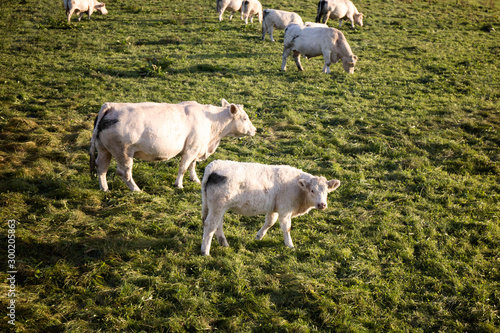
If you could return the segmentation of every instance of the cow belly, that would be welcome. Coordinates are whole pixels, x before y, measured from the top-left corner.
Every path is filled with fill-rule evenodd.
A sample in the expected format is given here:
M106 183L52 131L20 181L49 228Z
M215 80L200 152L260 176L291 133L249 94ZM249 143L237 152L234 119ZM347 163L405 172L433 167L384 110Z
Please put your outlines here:
M254 192L245 194L251 194L246 198L237 200L232 204L230 209L236 213L247 216L252 216L256 215L265 214L273 210L274 206L274 200L268 196L266 196L263 190L262 194Z
M134 158L142 159L148 161L158 161L167 160L171 158L176 156L183 151L184 146L184 142L180 143L169 143L166 141L158 144L144 145L136 145L134 154Z

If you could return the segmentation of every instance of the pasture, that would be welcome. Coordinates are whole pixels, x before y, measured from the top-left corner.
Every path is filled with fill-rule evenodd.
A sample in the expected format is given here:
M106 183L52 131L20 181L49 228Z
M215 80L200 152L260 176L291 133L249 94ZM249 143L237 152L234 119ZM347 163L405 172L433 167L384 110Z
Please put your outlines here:
M275 31L276 42L262 41L259 20L245 26L238 14L219 23L214 0L158 1L109 0L106 17L95 12L90 20L66 22L62 1L3 0L0 15L0 273L1 331L29 332L500 332L500 0L355 0L356 7L365 14L364 26L353 29L345 21L341 28L358 60L354 75L346 74L340 63L331 65L332 74L322 74L323 57L302 60L305 71L299 72L290 57L286 72L280 71L284 31ZM230 246L224 249L214 240L209 258L200 255L202 233L200 185L185 179L183 191L173 187L180 159L156 163L135 161L133 174L143 193L131 193L117 174L114 161L107 176L111 192L100 192L97 178L90 177L88 151L95 116L104 102L178 102L190 100L219 106L222 98L243 106L259 132L253 137L223 139L216 153L196 167L201 179L205 165L216 159L291 165L310 173L341 180L340 188L330 194L326 211L313 211L292 221L293 250L284 246L281 228L276 224L262 241L253 240L265 219L226 213L224 228ZM306 21L315 21L317 0L262 0L263 7L295 11ZM8 220L15 219L15 298L8 297ZM7 306L15 299L15 327L8 323ZM338 28L336 19L327 23Z

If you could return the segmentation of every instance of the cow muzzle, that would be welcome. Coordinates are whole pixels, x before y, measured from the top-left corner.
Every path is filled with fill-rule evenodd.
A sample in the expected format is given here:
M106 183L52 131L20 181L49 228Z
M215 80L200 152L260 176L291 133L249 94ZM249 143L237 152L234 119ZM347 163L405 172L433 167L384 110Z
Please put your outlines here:
M322 210L326 209L327 205L326 203L322 202L320 204L319 202L316 206L317 209Z

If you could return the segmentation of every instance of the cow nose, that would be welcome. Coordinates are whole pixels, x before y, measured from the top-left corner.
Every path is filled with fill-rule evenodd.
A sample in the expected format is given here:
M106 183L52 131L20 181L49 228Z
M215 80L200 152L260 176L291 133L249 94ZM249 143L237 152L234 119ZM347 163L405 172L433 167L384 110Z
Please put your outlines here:
M325 203L318 203L317 205L317 209L318 209L322 210L326 208L327 204Z

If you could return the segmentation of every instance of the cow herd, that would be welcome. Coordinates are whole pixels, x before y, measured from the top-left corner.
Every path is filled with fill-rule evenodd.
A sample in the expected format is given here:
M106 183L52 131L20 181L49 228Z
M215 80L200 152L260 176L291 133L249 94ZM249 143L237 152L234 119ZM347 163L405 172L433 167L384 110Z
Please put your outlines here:
M229 136L235 137L254 136L257 131L241 105L233 104L223 99L221 106L205 105L192 101L175 104L159 103L104 103L95 121L90 148L90 167L92 172L96 169L101 191L110 191L105 177L113 156L117 163L117 173L131 191L140 191L132 176L133 158L149 161L163 161L180 155L180 165L174 186L183 189L183 176L188 170L192 181L200 183L196 170L196 162L205 160L214 152L223 138ZM265 222L255 238L261 240L273 224L278 220L283 233L285 245L294 248L290 234L291 218L305 214L314 208L322 210L327 207L327 194L335 190L340 184L340 180L315 176L290 166L215 160L206 166L201 184L203 232L201 251L203 255L209 255L212 239L214 235L221 246L228 246L222 227L224 213L229 210L240 214L250 216L265 214ZM256 14L262 24L262 40L268 32L272 42L274 28L285 29L282 70L286 70L286 59L291 52L300 71L300 55L311 57L323 55L325 60L323 72L330 73L330 64L341 60L346 72L353 73L357 58L352 52L343 34L339 30L326 26L325 22L330 17L340 19L346 18L362 26L363 16L349 0L319 0L316 23L304 23L298 14L279 10L267 9L263 11L259 0L217 0L217 10L221 21L225 10L231 12L230 19L238 10L247 24ZM94 0L64 0L69 23L72 13L80 13L79 21L85 11L90 18L93 11L107 12L104 4ZM319 23L322 16L324 23Z

